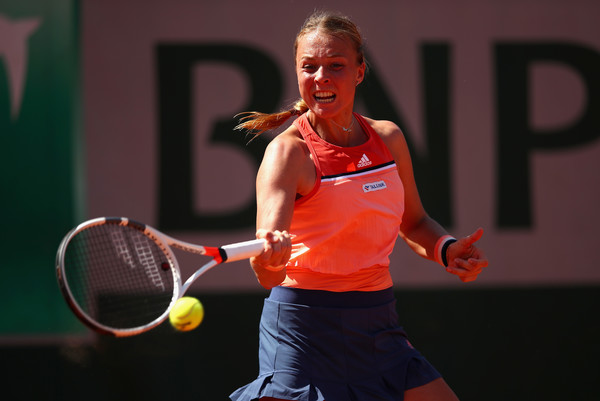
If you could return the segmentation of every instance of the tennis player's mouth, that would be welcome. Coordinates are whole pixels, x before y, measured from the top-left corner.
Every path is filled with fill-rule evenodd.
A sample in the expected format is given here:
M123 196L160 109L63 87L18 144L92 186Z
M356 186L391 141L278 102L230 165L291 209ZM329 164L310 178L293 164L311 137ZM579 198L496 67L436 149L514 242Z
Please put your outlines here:
M320 91L322 92L317 92L313 95L316 101L320 103L329 103L334 101L336 97L336 96L333 92L325 91Z

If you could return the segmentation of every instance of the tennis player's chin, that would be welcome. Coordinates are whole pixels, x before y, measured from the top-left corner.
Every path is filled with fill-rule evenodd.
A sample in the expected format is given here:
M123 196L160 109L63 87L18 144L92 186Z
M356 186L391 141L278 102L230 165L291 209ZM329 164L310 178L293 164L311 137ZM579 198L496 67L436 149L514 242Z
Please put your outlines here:
M309 106L311 111L316 117L324 119L329 119L333 118L338 115L342 111L338 104L334 101L329 103L317 102Z

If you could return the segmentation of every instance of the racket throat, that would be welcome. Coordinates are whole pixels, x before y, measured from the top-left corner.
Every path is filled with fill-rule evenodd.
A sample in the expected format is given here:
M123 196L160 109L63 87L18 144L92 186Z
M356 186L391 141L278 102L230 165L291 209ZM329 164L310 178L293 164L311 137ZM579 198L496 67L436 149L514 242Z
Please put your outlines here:
M211 256L218 264L227 262L228 256L226 252L223 248L219 247L205 247L205 253L207 256Z

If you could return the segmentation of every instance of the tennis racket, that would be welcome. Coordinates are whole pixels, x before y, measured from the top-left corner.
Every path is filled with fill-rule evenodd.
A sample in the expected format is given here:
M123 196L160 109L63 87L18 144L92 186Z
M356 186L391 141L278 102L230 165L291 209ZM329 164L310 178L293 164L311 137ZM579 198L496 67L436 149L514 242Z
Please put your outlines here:
M70 231L62 241L57 252L56 272L60 289L70 308L81 321L96 332L119 337L136 335L154 328L167 319L174 304L199 277L218 264L240 260L259 255L264 248L264 239L254 240L217 247L208 247L187 243L170 237L147 225L121 217L103 217L86 221ZM210 256L211 260L198 269L182 284L180 269L172 249L178 249L198 255Z

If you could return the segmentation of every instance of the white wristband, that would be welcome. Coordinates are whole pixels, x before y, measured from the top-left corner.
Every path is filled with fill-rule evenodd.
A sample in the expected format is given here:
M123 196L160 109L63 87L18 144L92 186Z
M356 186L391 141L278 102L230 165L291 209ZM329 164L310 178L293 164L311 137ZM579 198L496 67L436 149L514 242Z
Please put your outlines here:
M446 268L448 264L446 258L446 253L448 246L452 243L458 241L453 236L449 235L445 235L440 237L436 243L435 247L434 256L435 261Z

